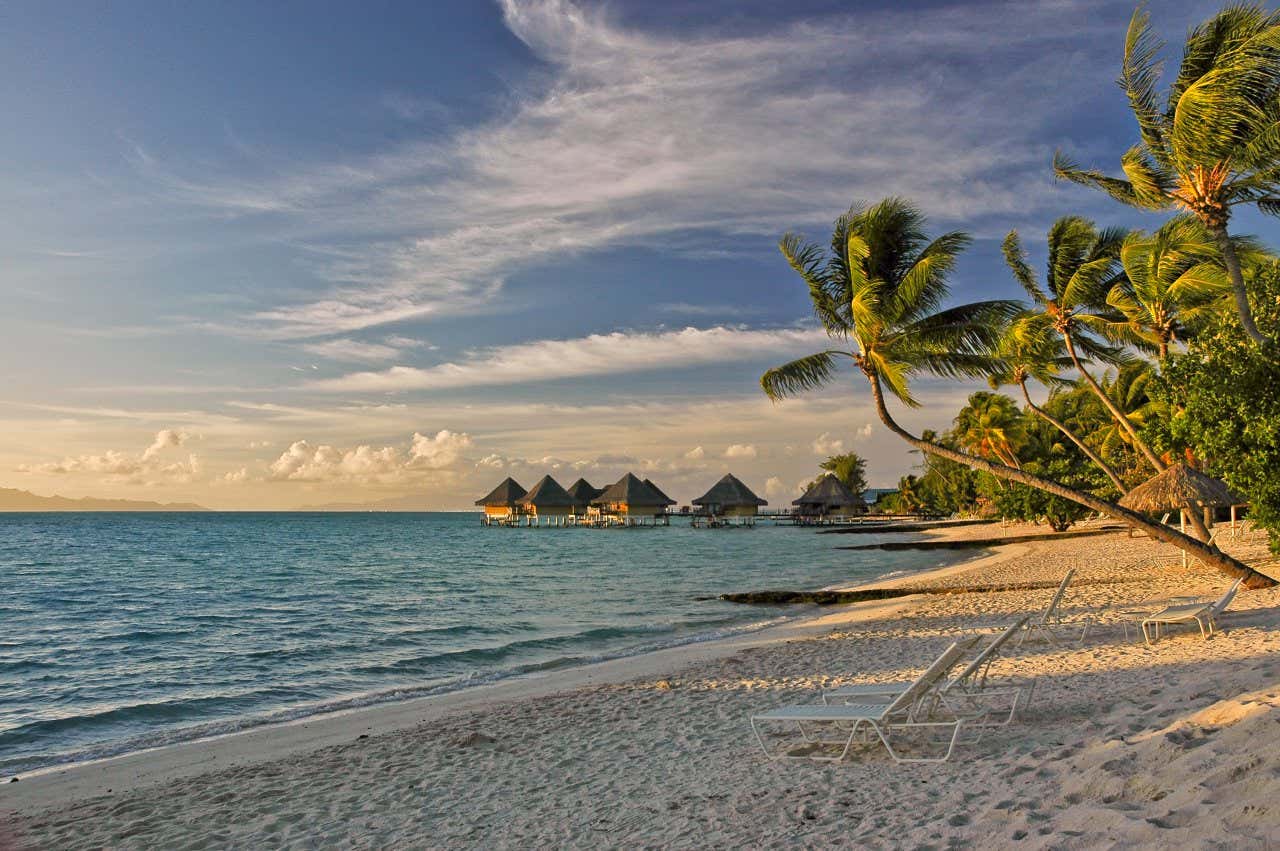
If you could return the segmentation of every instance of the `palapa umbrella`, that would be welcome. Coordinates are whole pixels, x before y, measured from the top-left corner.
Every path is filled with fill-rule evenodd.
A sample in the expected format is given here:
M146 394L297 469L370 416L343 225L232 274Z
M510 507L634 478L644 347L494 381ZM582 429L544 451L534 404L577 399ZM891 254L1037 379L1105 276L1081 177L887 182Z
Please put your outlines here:
M1139 512L1150 512L1173 509L1178 509L1180 513L1180 528L1185 532L1185 506L1194 506L1205 510L1216 507L1241 505L1244 501L1232 492L1226 483L1198 471L1183 463L1175 463L1159 474L1128 492L1118 501L1121 506ZM1186 556L1184 551L1183 560L1185 566Z

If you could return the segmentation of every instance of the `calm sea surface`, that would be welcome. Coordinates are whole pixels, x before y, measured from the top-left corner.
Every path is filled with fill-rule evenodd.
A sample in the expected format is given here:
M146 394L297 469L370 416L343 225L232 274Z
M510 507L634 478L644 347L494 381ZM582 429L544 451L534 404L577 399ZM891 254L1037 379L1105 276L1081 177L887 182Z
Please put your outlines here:
M236 513L90 514L0 514L0 777L58 763L94 758L326 711L404 698L727 634L798 613L693 599L728 591L775 587L808 588L937 565L938 554L838 552L834 546L854 539L819 535L810 529L694 530L678 519L670 528L627 530L482 528L475 514L242 514Z

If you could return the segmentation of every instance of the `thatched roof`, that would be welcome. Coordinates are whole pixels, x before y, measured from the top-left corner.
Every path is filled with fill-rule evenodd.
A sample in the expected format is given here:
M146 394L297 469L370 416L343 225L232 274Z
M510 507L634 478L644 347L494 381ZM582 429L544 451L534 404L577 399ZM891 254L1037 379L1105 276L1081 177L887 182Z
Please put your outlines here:
M861 498L855 494L839 479L835 475L827 473L813 484L801 497L793 501L793 505L827 510L840 507L860 507L865 505Z
M642 482L651 489L662 501L658 504L667 505L675 505L678 503L665 494L652 480L645 478Z
M510 506L515 504L527 494L526 490L512 479L508 477L494 489L491 493L475 502L476 505L485 506Z
M601 494L603 491L593 486L583 478L580 478L567 489L567 493L571 496L575 507L584 507L590 504L593 499Z
M538 508L569 507L575 504L574 498L557 482L550 475L546 475L534 485L524 497L519 500L521 504Z
M607 488L598 496L591 501L594 504L625 503L629 505L652 506L675 504L651 486L642 481L632 474L628 472L622 479Z
M1118 503L1122 506L1140 512L1160 511L1182 507L1189 503L1198 507L1229 506L1235 504L1243 504L1245 500L1231 492L1226 483L1198 471L1182 463L1175 463L1154 477L1125 494Z
M731 474L726 474L704 495L692 501L692 505L705 506L731 507L746 506L759 506L768 505L767 501L759 498L743 483Z

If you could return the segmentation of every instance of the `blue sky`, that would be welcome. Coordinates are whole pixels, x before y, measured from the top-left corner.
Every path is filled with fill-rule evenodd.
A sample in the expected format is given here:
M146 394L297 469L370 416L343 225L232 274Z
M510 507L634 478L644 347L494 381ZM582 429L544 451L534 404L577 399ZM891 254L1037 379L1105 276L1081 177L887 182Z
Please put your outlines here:
M193 500L220 507L277 507L415 496L431 507L463 507L508 472L529 485L544 472L605 482L634 467L687 501L731 468L776 503L786 502L826 451L845 447L868 455L873 485L891 485L915 460L878 425L856 383L776 408L761 398L756 383L762 369L817 347L803 287L776 254L777 237L791 229L826 238L832 219L854 201L906 194L926 209L936 230L968 229L977 239L955 275L958 300L1017 295L999 257L999 238L1016 226L1033 248L1053 217L1077 211L1109 224L1154 224L1085 189L1054 184L1048 164L1057 146L1086 163L1112 168L1134 132L1115 78L1131 4L1074 0L1014 3L852 3L580 2L505 1L416 3L16 4L0 34L0 101L10 132L0 136L4 313L0 318L0 485L47 492ZM944 427L970 387L924 381L926 408L904 415L912 426ZM1171 1L1154 8L1156 23L1172 42L1217 5ZM1243 215L1238 226L1268 237L1269 223Z

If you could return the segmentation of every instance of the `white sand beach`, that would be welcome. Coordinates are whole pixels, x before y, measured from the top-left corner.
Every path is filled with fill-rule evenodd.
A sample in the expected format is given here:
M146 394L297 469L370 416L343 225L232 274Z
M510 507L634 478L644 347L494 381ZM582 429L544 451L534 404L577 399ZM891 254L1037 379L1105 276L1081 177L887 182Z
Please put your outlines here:
M33 775L0 787L0 848L81 848L974 847L990 848L1263 847L1280 837L1280 590L1243 592L1223 619L1224 632L1208 640L1181 628L1151 647L1124 635L1114 608L1189 594L1218 595L1229 583L1215 572L1179 566L1170 549L1122 533L1009 545L990 556L899 584L1012 586L1055 582L1073 566L1079 573L1064 602L1067 613L1101 618L1085 643L1060 649L1032 642L1000 659L992 675L1036 679L1035 700L1013 725L959 750L950 764L895 765L882 748L863 747L839 764L765 760L749 729L750 712L791 702L814 702L823 687L912 676L965 630L993 628L1047 605L1053 589L922 595L816 611L814 619L771 631L395 705L384 706ZM1227 550L1256 564L1270 563L1261 535L1223 542ZM993 529L967 526L943 534L986 537Z

